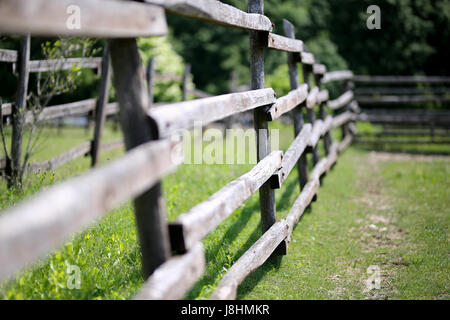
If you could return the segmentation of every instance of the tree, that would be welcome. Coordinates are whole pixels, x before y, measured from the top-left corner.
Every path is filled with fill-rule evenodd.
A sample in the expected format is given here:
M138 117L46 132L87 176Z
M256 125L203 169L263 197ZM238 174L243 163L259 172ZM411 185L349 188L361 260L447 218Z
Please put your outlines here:
M57 61L54 71L38 73L36 77L36 85L33 90L28 90L28 85L21 89L25 91L25 103L18 103L17 107L13 107L13 136L11 140L11 147L9 151L8 150L3 123L0 126L1 141L5 155L7 165L6 172L8 188L13 188L22 189L23 179L30 157L36 149L38 138L40 121L39 117L45 107L49 105L50 101L55 97L76 89L81 69L74 65L70 70L62 70L62 66L66 63L67 59L75 56L80 57L86 57L94 55L97 50L93 48L94 42L89 39L69 39L65 38L53 42L47 41L41 45L42 54L45 60L53 60ZM28 131L28 136L22 157L22 142L25 130ZM25 76L28 77L28 70L22 70L21 77ZM0 112L0 120L2 116Z

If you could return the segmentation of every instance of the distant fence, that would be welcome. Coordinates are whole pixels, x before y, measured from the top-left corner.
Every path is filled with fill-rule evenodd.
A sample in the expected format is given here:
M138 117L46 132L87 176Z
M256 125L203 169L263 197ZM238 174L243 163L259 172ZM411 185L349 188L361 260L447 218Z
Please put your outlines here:
M38 114L38 118L34 119L33 111L26 111L21 121L14 121L14 112L13 103L6 103L1 105L1 120L6 124L12 123L14 130L23 130L23 126L33 121L42 122L74 116L87 116L95 118L94 136L92 140L81 144L47 161L39 163L30 163L27 167L27 172L33 172L39 170L52 170L68 162L85 155L90 155L92 160L92 166L96 165L99 152L124 146L122 140L113 141L101 146L101 138L106 116L116 114L119 109L117 103L107 103L109 94L110 70L109 54L106 47L104 58L63 58L56 60L29 60L30 35L22 38L21 51L25 53L20 56L16 50L0 49L0 62L12 64L12 72L19 73L21 91L17 101L23 104L28 90L28 74L69 70L73 68L85 68L96 69L101 76L98 99L90 99L46 107ZM147 79L149 83L149 88L153 88L154 81L177 82L182 83L182 100L186 100L188 93L196 97L206 97L210 95L200 90L188 88L188 83L190 76L190 65L186 65L184 75L154 73L154 61L152 57L147 69ZM0 161L0 172L7 168L6 161ZM153 100L153 91L149 89L149 99ZM22 64L23 68L17 68L17 64ZM13 158L21 155L12 155Z
M358 117L358 121L365 121L383 126L383 130L378 132L358 134L355 141L359 143L382 144L450 144L450 109L446 108L432 109L424 109L423 104L435 103L448 104L450 100L450 77L410 76L354 76L353 80L356 86L355 91L356 99L363 109ZM413 108L421 105L423 108Z
M339 154L352 142L359 110L351 85L353 74L347 71L327 73L325 66L317 63L311 53L306 52L302 41L295 38L293 25L284 20L285 37L272 33L272 23L263 13L263 0L249 0L249 13L213 0L147 0L142 3L132 1L98 0L4 0L0 2L0 33L54 36L83 36L111 38L102 63L107 66L109 51L114 72L114 81L127 153L115 161L43 191L32 199L10 209L0 215L0 279L5 279L48 253L75 232L84 229L123 201L134 198L135 213L142 256L142 271L146 281L136 299L178 299L184 296L204 271L205 259L201 240L221 223L258 189L259 195L263 235L232 265L213 294L212 299L235 299L239 284L272 255L286 255L294 227L306 209L316 197L321 180L335 163ZM135 38L143 36L158 36L168 33L164 11L250 31L251 90L150 108L152 85L146 87L143 77L145 73L141 63ZM192 128L197 121L207 124L247 110L254 110L254 128L260 132L257 136L257 164L252 170L228 184L209 198L168 224L161 200L161 178L173 170L181 161L179 144L171 141L169 137L183 130ZM285 96L277 98L273 90L264 86L264 52L267 48L287 52L291 91ZM298 169L301 192L286 219L277 220L274 189L280 188L294 167ZM284 114L289 114L293 119L295 138L286 152L270 150L268 123L277 119ZM82 29L67 29L66 24L66 7L73 4L78 5L83 13ZM323 85L332 81L342 81L344 90L339 98L331 100ZM99 123L104 120L107 90L103 90L98 103L100 111L96 113ZM336 128L342 128L342 141L334 141L330 132ZM300 62L303 69L303 84L300 84L297 67ZM313 170L308 170L308 153L312 154ZM90 147L87 143L73 153L83 153ZM317 148L323 144L326 156L321 158ZM150 84L152 72L147 72ZM102 67L102 75L109 68ZM13 111L17 104L8 107ZM302 118L306 108L306 119ZM170 256L174 250L178 255Z

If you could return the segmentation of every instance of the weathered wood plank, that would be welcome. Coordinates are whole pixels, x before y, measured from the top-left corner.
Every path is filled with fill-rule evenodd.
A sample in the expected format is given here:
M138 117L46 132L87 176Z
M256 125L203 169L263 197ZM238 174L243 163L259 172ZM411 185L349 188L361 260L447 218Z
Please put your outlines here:
M85 155L89 153L91 149L91 142L87 141L49 160L41 162L30 163L27 169L27 173L40 171L44 171L53 170L63 165L68 162Z
M77 115L81 115L86 114L95 109L97 99L89 99L56 106L52 106L44 108L38 117L38 121L42 121L71 116ZM25 114L25 123L29 123L33 121L33 113L30 111Z
M327 83L335 81L350 80L354 77L353 72L349 71L334 71L332 72L327 72L324 76L322 80L323 83Z
M328 133L330 132L330 131L333 127L333 117L331 115L327 115L323 123L321 135L324 136Z
M319 140L322 135L323 125L323 121L320 119L319 119L315 121L313 126L310 139L308 144L311 148L315 148L317 145Z
M262 14L247 13L234 7L215 0L143 0L147 3L161 5L169 12L218 24L240 28L249 30L262 31L272 31L272 24L270 20Z
M0 33L7 34L28 34L46 36L83 36L112 38L160 36L167 33L167 26L163 9L157 6L140 3L134 1L104 0L1 0L0 5ZM80 13L79 29L75 17L76 13Z
M151 109L148 113L151 118L155 121L158 127L158 132L160 137L167 137L182 130L188 130L192 128L195 122L201 122L203 126L231 115L240 112L253 109L274 103L276 99L274 90L270 88L239 93L235 93L183 102L166 105Z
M295 39L286 37L271 33L269 33L268 36L268 42L267 47L269 48L287 52L300 53L303 51L303 42L300 40Z
M216 290L211 297L212 300L230 300L236 298L237 290L240 283L251 273L264 263L272 254L281 242L288 236L289 226L285 220L281 220L277 222L266 232L234 263L220 282Z
M282 151L274 151L261 161L250 171L227 185L203 202L197 205L187 212L181 215L173 222L169 224L172 249L181 252L186 252L211 231L215 229L222 221L232 213L270 178L274 172L281 167Z
M18 205L0 215L0 280L10 276L39 257L47 253L73 233L82 229L124 201L141 194L157 182L164 175L171 171L181 162L180 145L176 143L162 140L158 142L151 142L135 148L121 158L114 161L102 167L89 171L81 176L51 187L33 198Z
M0 49L0 62L8 62L13 63L17 62L18 55L17 51L13 50L4 49Z
M297 136L284 155L282 161L281 167L271 178L270 183L272 188L276 189L280 188L283 183L287 178L289 174L305 150L311 137L312 129L311 124L305 124L302 128L301 132Z
M74 68L100 69L102 60L101 58L92 58L68 58L56 60L33 60L29 62L30 73L35 73L55 71L64 70L70 70Z
M354 95L352 91L347 91L344 93L336 99L328 101L328 107L331 109L335 110L344 107L352 101L354 97Z
M123 139L119 139L115 140L102 143L100 146L100 150L101 152L105 152L118 148L122 148L124 147L124 143Z
M184 296L195 283L204 271L205 267L205 259L203 246L201 243L197 243L190 251L183 255L173 257L156 269L155 271L145 283L134 300L171 300L182 299Z
M393 83L397 84L422 83L450 83L450 77L438 76L354 76L353 79L354 82L365 83Z
M450 97L442 96L389 96L384 96L371 97L365 96L358 96L356 99L358 103L363 104L407 104L416 103L439 102L450 102Z
M276 101L267 111L270 122L278 118L282 115L290 111L298 106L305 101L308 95L308 85L304 84L298 87L298 88L291 91L286 95L276 100Z
M314 55L310 53L306 52L301 52L301 63L307 65L314 65L315 62Z
M327 70L325 65L316 63L313 66L313 73L319 75L323 75L325 74Z
M114 103L108 103L105 110L107 116L110 115L117 114L119 111L119 104L116 102L112 102Z
M353 137L352 135L347 135L341 142L338 147L338 153L341 153L352 143Z
M317 103L320 104L327 102L329 99L329 94L328 90L324 89L325 90L320 90L320 91L317 96Z
M250 53L251 86L252 90L260 90L265 88L264 51L264 47L261 41L262 32L253 31L249 31ZM258 162L262 161L265 157L269 155L271 151L269 124L267 120L267 115L263 108L257 108L253 110L253 125L256 133L257 159ZM261 225L262 233L266 232L276 221L276 208L275 193L268 181L259 188L259 196L261 215ZM248 12L255 14L264 14L264 0L248 0Z
M291 90L296 90L299 86L299 79L297 61L296 54L287 52L290 87ZM302 153L297 163L298 177L300 188L302 188L307 183L308 179L308 172L307 155ZM291 111L294 125L294 136L297 137L300 133L304 125L302 110L299 108L295 108ZM295 30L293 24L288 21L289 20L283 19L283 25L285 36L291 38L295 39Z
M95 121L94 136L92 141L91 156L91 166L95 166L97 164L98 156L100 149L101 141L103 133L104 124L106 119L106 109L109 96L110 85L111 79L111 70L109 50L109 43L104 48L103 57L101 63L101 80L99 86L99 96L96 102L95 113Z
M356 115L353 113L349 111L346 111L335 117L334 116L333 123L333 128L337 128L350 121L355 120L356 120Z
M7 116L11 115L12 109L12 104L10 103L4 103L6 104L2 104L1 109L2 107L2 116Z
M145 70L142 64L136 39L116 39L110 41L109 45L117 99L120 107L119 115L127 152L140 145L157 139L156 125L148 119L147 114L149 106L147 92L145 85ZM153 272L158 267L170 257L170 241L168 233L167 218L163 200L161 182L156 182L152 187L134 199L135 214L142 259L142 271L144 279L148 278Z
M314 107L318 102L318 99L319 89L316 85L315 87L311 89L308 95L306 102L306 107L310 109Z
M355 100L353 100L349 105L349 110L350 110L356 114L358 114L362 111L361 110L359 106L357 101Z
M318 179L311 180L305 185L297 199L290 210L288 216L286 217L286 221L288 225L288 233L287 242L289 246L289 242L290 243L294 227L298 222L306 209L310 204L314 196L317 194L320 184Z

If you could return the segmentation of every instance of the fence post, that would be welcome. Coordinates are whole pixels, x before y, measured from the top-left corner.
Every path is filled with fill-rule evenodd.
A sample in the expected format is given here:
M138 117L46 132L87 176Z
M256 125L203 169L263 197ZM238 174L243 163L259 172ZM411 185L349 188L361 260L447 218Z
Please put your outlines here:
M343 87L343 91L344 93L352 89L353 85L353 82L349 80L344 80L342 85ZM342 139L346 137L349 133L350 135L349 124L347 123L342 126ZM350 109L350 105L351 101L344 107L343 112L351 110Z
M251 90L262 89L265 87L264 70L264 48L260 41L259 32L255 31L250 31L249 35L250 39L250 46ZM275 194L274 190L270 187L268 180L259 190L261 213L262 233L265 233L276 221L276 213ZM254 127L256 131L257 143L257 161L259 162L270 153L270 140L268 124L264 110L261 108L254 109ZM254 13L263 14L264 10L264 0L249 0L248 5L249 13Z
M310 75L311 75L313 66L312 65L302 64L303 73L303 77L304 83L308 85L308 89L311 90L311 86ZM314 126L315 118L314 106L311 108L307 108L307 121L313 126ZM319 157L317 145L310 149L308 149L312 152L313 166L315 166L319 161Z
M23 133L24 115L26 111L27 94L28 90L29 72L30 48L31 38L29 34L21 38L20 43L20 51L18 64L19 78L17 99L15 105L12 105L11 116L12 114L12 129L11 152L11 169L9 174L8 185L15 185L20 174L21 160L21 154Z
M185 69L183 77L182 92L182 101L186 101L187 100L188 88L189 79L191 70L191 66L190 64L186 64L185 67Z
M288 62L290 82L290 87L292 91L298 88L299 82L298 70L294 53L288 53ZM308 171L307 158L306 153L302 153L297 163L298 176L299 176L300 189L302 190L308 181ZM292 114L294 125L294 131L295 137L300 133L304 125L304 122L301 108L297 107L292 110ZM291 38L295 38L295 34L294 27L288 20L284 19L283 22L285 36Z
M156 128L149 120L146 112L148 108L148 101L144 83L144 70L142 66L138 50L136 39L115 39L110 41L110 52L114 75L114 83L120 108L120 118L125 140L126 149L129 150L141 144L157 138L155 134ZM157 184L134 200L136 220L142 253L142 269L144 278L148 278L156 268L168 259L170 255L170 245L163 198L162 199L161 183Z
M332 143L332 137L330 131L329 131L324 135L323 142L324 140L324 145L325 155L327 156L329 155L330 147ZM319 115L321 120L325 121L327 114L326 107L327 101L324 101L319 104ZM317 87L318 85L319 90L321 90L323 86L322 83L323 75L321 74L315 74L315 80Z
M149 60L147 68L147 82L148 102L148 108L151 108L154 102L153 89L154 85L155 69L155 58L151 57Z
M106 115L105 109L108 101L110 85L111 71L110 62L109 47L108 43L104 48L103 56L102 60L101 81L99 87L99 96L96 103L94 137L92 142L91 153L91 166L93 167L97 164L101 141L104 126Z

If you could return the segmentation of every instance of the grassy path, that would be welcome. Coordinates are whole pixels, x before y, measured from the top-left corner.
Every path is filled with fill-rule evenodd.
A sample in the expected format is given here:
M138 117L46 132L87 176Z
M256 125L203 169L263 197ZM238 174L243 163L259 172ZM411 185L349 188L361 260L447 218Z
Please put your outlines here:
M295 230L289 254L280 261L267 263L248 278L240 288L239 298L250 299L448 299L450 291L450 252L448 227L450 223L450 159L419 157L397 157L386 154L360 152L351 147L342 157L332 172L326 178L319 192L319 199L305 215ZM369 266L377 266L380 271L380 289L366 290L366 281L371 275L366 272Z

